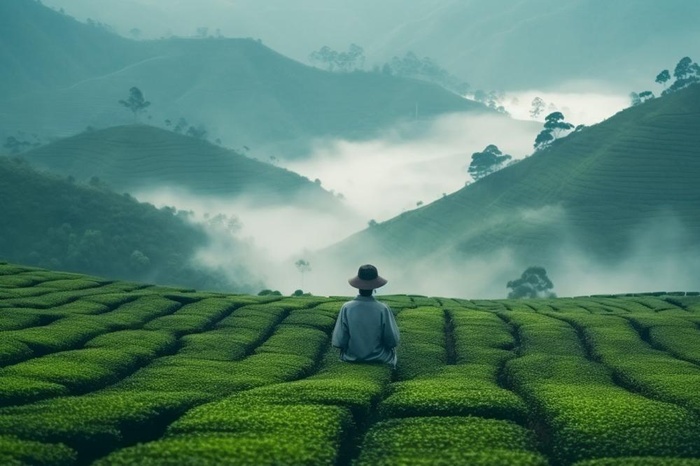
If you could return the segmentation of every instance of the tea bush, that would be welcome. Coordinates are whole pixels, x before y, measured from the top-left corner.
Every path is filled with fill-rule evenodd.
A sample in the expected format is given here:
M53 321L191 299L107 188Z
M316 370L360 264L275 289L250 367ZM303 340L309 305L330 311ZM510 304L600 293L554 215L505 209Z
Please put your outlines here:
M549 464L545 457L537 452L535 440L530 432L517 425L507 421L484 419L473 417L424 417L418 418L396 419L378 423L366 435L357 464L361 466L366 465L399 465L403 464L432 465L545 465Z

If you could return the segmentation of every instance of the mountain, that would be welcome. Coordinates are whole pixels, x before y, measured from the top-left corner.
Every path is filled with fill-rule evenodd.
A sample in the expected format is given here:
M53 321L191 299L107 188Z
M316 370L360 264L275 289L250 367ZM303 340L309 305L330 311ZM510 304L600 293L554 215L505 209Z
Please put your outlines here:
M130 125L86 132L46 145L21 155L33 164L65 176L71 176L80 182L87 182L95 177L117 190L132 193L159 188L180 190L197 196L230 199L243 197L260 205L271 204L297 204L316 209L340 209L341 205L337 198L306 178L281 168L255 160L231 150L225 149L200 139L145 125Z
M203 125L212 139L217 138L230 147L251 146L253 155L261 158L265 156L288 157L305 153L314 138L361 138L371 136L401 120L431 117L453 112L488 111L484 106L471 102L432 84L373 73L330 73L295 62L250 39L173 39L139 42L122 39L97 28L81 24L47 8L37 14L34 10L41 7L29 0L5 0L13 7L3 6L3 22L13 22L19 18L26 22L22 34L12 28L3 33L1 47L14 64L11 72L0 81L0 125L8 136L18 131L37 133L43 138L73 134L89 126L100 128L134 122L134 116L117 101L128 98L129 88L138 87L152 104L148 110L148 122L165 125L165 120L178 121L182 117L195 127ZM68 63L70 71L64 76L53 76L64 59L54 58L54 44L63 44L61 50L88 50L84 53L74 52ZM51 84L19 93L3 83L8 80L31 81L51 77ZM105 66L91 65L93 54L102 54L97 63ZM78 37L72 49L65 37Z
M354 235L322 253L327 257L346 257L350 263L379 258L394 266L410 269L430 261L464 262L484 257L483 271L502 254L516 258L521 265L577 263L582 267L587 260L612 265L636 259L635 266L649 274L664 263L680 273L687 264L700 257L700 126L700 84L625 110L603 122L574 133L525 159L424 207L406 213Z
M149 0L112 1L109 9L91 0L45 0L48 4L61 5L82 18L93 17L112 24L125 34L132 28L139 27L144 36L157 37L168 32L190 35L200 26L207 26L212 33L218 29L225 35L259 37L272 48L300 61L306 61L310 52L325 45L344 51L352 42L364 47L370 67L412 50L420 56L429 56L476 88L513 90L551 88L567 81L602 80L614 83L625 91L648 86L660 70L672 66L683 56L695 53L700 34L695 20L700 14L700 3L686 0L638 0L634 1L572 0L557 2L546 0L385 0L381 2L370 0L299 0L291 9L287 0L221 2L212 0L158 4ZM136 17L133 11L144 11Z
M197 252L208 244L209 240L204 230L188 223L169 209L156 209L153 205L140 203L129 195L119 195L99 186L84 186L66 179L37 172L22 160L0 157L0 192L3 220L0 224L0 259L70 271L97 274L105 277L183 286L249 291L261 288L253 276L242 274L239 282L227 281L216 271L198 264L193 260Z
M131 63L137 62L150 55L143 48L100 27L79 23L72 18L48 9L39 2L26 0L3 0L0 4L0 78L2 100L16 98L24 94L50 89L56 89L74 84L88 77L116 71Z

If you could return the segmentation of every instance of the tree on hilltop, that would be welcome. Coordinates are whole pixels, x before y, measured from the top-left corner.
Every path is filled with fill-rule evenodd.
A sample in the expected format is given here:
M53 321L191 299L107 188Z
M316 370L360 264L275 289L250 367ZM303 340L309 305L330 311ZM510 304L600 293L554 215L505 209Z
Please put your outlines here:
M542 149L561 136L565 131L569 131L574 128L574 125L565 121L564 115L561 112L557 111L551 113L545 117L544 129L539 133L534 144L536 150Z
M135 119L148 108L152 104L148 101L146 101L142 92L138 87L132 87L129 92L129 98L126 100L120 100L118 102L133 112Z
M656 76L655 82L659 84L661 84L665 86L667 82L672 78L668 69L666 69L662 71Z
M309 56L310 61L319 63L329 71L333 71L348 72L357 69L363 68L365 59L364 53L364 49L358 45L353 43L349 47L347 52L339 52L330 48L329 46L322 46L319 50L312 52Z
M468 171L472 178L476 181L500 169L512 158L510 155L504 154L501 151L496 145L490 144L481 152L476 152L472 154L471 161Z

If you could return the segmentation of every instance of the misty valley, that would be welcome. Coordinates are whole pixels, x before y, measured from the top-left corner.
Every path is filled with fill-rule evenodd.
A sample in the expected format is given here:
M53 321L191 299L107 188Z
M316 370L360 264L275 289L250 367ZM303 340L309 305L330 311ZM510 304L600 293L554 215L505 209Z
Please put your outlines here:
M188 0L167 5L145 0L4 0L0 1L0 413L0 463L11 465L170 465L193 464L387 465L420 464L596 466L700 465L700 347L700 65L695 61L700 5L682 0L623 2L573 0L555 5L545 0L510 1L322 2ZM340 362L332 338L341 307L355 295L350 277L363 264L374 264L389 281L374 296L389 308L401 332L397 366Z

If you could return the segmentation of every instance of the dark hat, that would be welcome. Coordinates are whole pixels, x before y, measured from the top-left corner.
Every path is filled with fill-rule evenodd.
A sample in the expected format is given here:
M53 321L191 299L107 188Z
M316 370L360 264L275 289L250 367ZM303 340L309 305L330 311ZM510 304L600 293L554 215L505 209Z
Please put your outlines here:
M375 266L368 264L360 266L358 270L357 276L353 277L348 280L349 284L353 287L362 290L372 290L385 285L388 281L378 275L378 272Z

